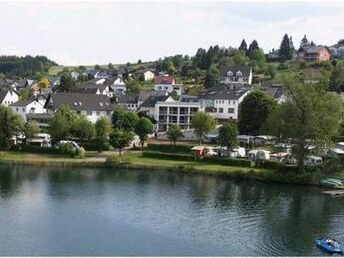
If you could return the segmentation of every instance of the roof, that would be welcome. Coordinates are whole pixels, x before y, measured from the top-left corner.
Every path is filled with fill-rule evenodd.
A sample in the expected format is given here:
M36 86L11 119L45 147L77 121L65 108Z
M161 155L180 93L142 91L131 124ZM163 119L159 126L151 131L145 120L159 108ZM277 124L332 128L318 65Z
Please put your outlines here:
M94 111L109 111L113 110L114 106L110 101L109 97L105 95L100 95L77 93L51 93L45 105L45 108L49 108L55 110L64 104L69 106L72 110L79 111L85 110Z
M1 104L9 91L7 90L5 90L1 89L0 92L0 102Z
M138 103L138 95L132 96L134 95L122 95L124 96L120 96L118 99L118 103L122 103L120 104L127 103L136 103L134 104Z
M226 74L230 71L234 74L232 75L236 75L236 73L240 71L242 73L242 77L249 77L250 73L251 73L252 69L250 66L244 65L235 65L237 66L223 67L220 70L220 75L223 76L229 76Z
M51 114L43 113L29 113L27 114L26 115L28 120L33 119L31 120L40 119L48 119L52 117L52 115Z
M109 85L103 84L98 84L94 81L90 81L92 82L88 82L80 84L76 92L83 93L95 94L97 92L98 88L101 92L105 90L105 88Z
M245 84L220 84L202 92L199 97L201 99L220 99L237 100L251 89L252 88Z
M284 94L284 89L282 84L280 83L270 82L266 82L262 84L261 89L263 91L268 94L268 95L274 99L278 99L282 97Z
M196 146L191 149L192 150L198 150L202 151L206 148L208 147L205 146Z
M14 103L10 104L10 106L14 106L16 107L18 106L23 107L28 105L35 101L35 99L31 99L27 100L20 100Z
M150 71L150 72L154 73L153 69L146 68L144 69L140 69L135 71L136 74L143 74Z
M174 76L170 75L158 75L160 76L155 76L155 80L154 83L157 84L174 84L175 80L174 82Z
M302 48L297 51L300 52L305 52L307 54L311 54L318 53L323 49L325 48L326 49L330 52L331 52L329 48L327 46L323 46L319 45L320 46L314 46L306 48Z
M155 105L158 101L162 101L162 102L167 100L170 97L168 96L151 96L143 102L141 106L142 107L155 107Z

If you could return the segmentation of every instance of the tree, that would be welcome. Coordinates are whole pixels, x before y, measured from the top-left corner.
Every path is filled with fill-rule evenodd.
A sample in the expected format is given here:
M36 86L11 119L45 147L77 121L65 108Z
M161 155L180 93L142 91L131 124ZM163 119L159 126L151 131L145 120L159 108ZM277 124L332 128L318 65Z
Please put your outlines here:
M68 74L64 74L61 76L60 83L57 88L58 91L61 92L73 92L75 89L75 82L72 77Z
M279 51L279 55L282 60L287 60L291 59L292 55L292 50L290 46L290 42L289 38L287 34L285 34L282 40Z
M39 89L45 89L49 87L49 83L50 84L48 79L47 78L43 78L39 80L38 85Z
M274 77L275 77L277 73L277 69L276 66L275 66L271 64L267 64L266 66L265 64L264 71L265 74L270 76L270 79L274 79Z
M71 135L79 139L82 145L85 141L87 141L93 138L95 134L95 130L94 126L87 118L83 116L79 116L74 122L71 126Z
M247 44L245 40L246 39L243 39L238 49L244 51L246 54L247 48Z
M128 111L123 110L125 109L119 108L115 108L113 112L112 119L112 123L114 127L115 128L119 130L126 131L133 131L139 119L138 115L134 112Z
M132 79L128 81L126 85L127 89L128 89L128 93L126 94L131 95L136 95L140 93L140 85L138 81Z
M102 149L106 149L106 144L108 144L109 135L111 131L111 125L109 120L105 117L101 117L96 121L95 125L95 129L96 139L98 147L98 149L100 152L104 150Z
M174 145L175 146L177 141L179 140L177 139L184 137L184 135L181 130L179 126L175 125L171 125L170 127L169 125L169 128L167 132L167 136L168 138Z
M114 148L118 148L119 152L119 155L121 155L121 152L124 147L128 147L131 141L133 141L134 137L134 135L132 132L128 131L120 131L115 129L110 135L110 143Z
M20 132L23 128L23 121L21 116L13 112L10 108L0 105L0 148L4 149L8 149L10 148L12 144L12 139L11 141L12 136Z
M344 62L338 62L333 71L331 76L330 89L337 92L341 92L344 91Z
M221 145L222 146L226 146L228 151L230 151L231 148L237 144L238 129L236 124L234 123L225 123L224 125L219 128L219 133L218 140Z
M219 71L214 64L208 70L206 74L204 85L206 88L210 88L216 85L219 79Z
M100 69L101 71L101 66L97 64L94 66L94 69L99 71Z
M215 129L216 123L215 119L208 114L209 113L201 112L197 112L192 119L191 126L194 130L197 137L200 145L201 145L202 141L202 139L206 133L208 133L213 130Z
M145 140L146 140L148 134L152 134L153 132L153 125L149 118L143 117L141 117L136 124L135 129L135 133L139 136L141 144L142 149L143 148Z
M271 113L264 127L266 131L283 139L292 144L292 153L297 161L299 172L304 171L304 160L310 146L314 145L318 150L322 150L330 145L334 137L338 132L340 124L342 111L342 104L340 98L334 94L328 93L327 90L328 86L324 80L321 80L317 83L306 82L301 76L290 76L283 79L285 90L287 96L286 101L279 105L277 109Z
M300 43L300 50L302 48L306 48L310 46L310 44L305 34L304 37L302 39Z
M276 105L275 101L263 91L258 90L250 93L246 96L240 105L239 112L239 120L238 124L239 130L241 134L258 135L260 132L263 124L267 118L269 114L273 111Z
M142 64L142 60L140 59L138 59L137 64Z
M249 57L254 50L259 50L259 46L257 41L255 40L253 40L249 46L248 51L247 49L247 54Z
M109 71L113 71L114 69L114 67L112 63L109 63L108 65L108 69Z
M33 136L40 132L40 129L37 122L33 120L34 121L29 121L24 127L24 132L26 139L31 139L29 138L35 137Z
M244 65L248 62L248 58L243 50L237 50L239 51L235 51L234 54L231 59L232 59L235 65Z
M71 131L71 127L72 125L78 117L76 113L70 109L68 105L62 105L55 113L53 117L50 120L49 125L50 123L50 128L49 132L50 132L52 138L52 142L56 143L57 142L68 137Z

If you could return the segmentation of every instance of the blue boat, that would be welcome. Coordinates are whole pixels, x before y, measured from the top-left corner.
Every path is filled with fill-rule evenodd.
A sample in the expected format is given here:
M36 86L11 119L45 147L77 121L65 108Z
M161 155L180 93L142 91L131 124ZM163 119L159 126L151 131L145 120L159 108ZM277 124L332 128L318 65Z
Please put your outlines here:
M329 238L322 238L324 239L319 239L315 240L316 245L323 250L331 254L337 253L338 254L344 254L344 247L338 243L335 239Z

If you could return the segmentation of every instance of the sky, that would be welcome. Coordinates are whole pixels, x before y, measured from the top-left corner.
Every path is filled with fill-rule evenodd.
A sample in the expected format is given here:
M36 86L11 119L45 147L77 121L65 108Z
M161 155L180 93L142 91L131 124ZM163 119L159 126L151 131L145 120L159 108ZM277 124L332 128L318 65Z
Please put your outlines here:
M304 34L318 44L332 45L344 36L344 1L295 1L289 2L279 1L155 1L40 1L0 1L0 22L1 26L0 43L0 55L44 55L62 65L87 65L116 63L137 62L139 58L143 61L149 61L177 54L194 55L199 47L208 49L210 45L238 47L243 38L249 43L254 39L258 40L259 45L265 52L279 47L282 37L286 33L293 38L294 44L297 48Z

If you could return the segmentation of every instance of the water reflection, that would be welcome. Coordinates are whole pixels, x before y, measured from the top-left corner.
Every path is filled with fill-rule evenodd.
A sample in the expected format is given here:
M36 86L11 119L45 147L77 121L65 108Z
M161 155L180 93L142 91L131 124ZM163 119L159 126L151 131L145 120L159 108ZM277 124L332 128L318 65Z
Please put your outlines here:
M162 172L131 171L107 169L0 167L0 227L2 231L0 235L0 254L9 255L33 254L74 255L90 254L99 255L261 255L323 255L314 246L313 241L315 237L323 235L334 235L340 240L344 240L343 231L343 199L322 196L318 188L266 183L207 176ZM119 238L114 243L115 233L125 237ZM30 245L25 245L25 239L31 237ZM65 235L66 230L71 231L70 235Z

